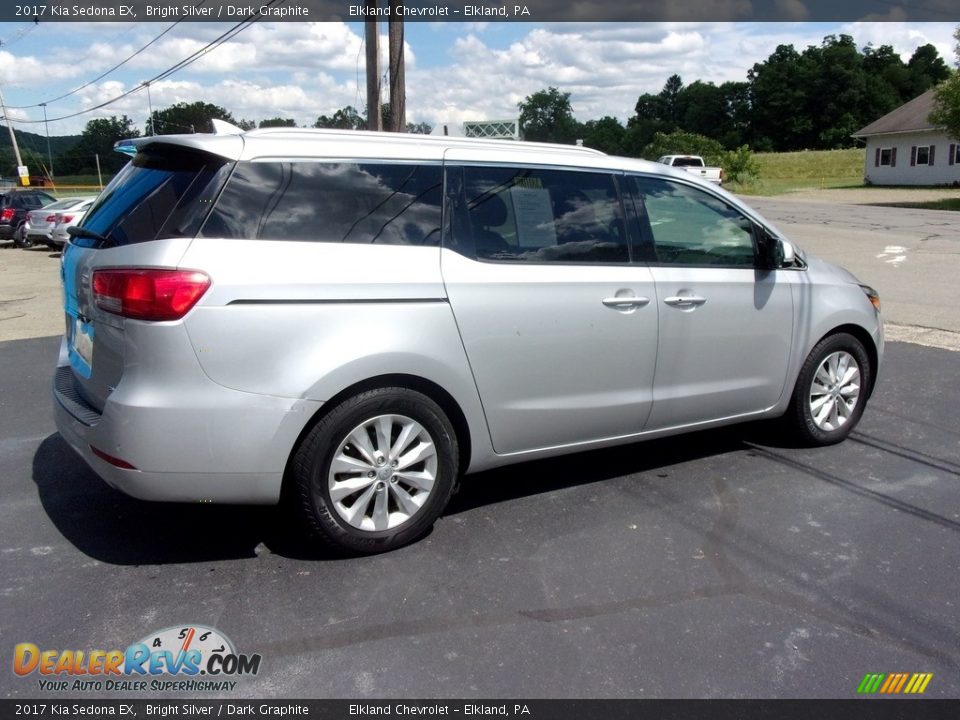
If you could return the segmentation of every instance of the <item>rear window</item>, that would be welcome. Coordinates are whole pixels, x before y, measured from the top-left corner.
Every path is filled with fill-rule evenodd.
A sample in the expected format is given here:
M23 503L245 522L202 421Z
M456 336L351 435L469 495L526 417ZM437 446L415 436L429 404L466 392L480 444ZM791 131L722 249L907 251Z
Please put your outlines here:
M440 166L393 163L302 162L251 162L238 165L201 231L201 236L218 238L415 245L440 245L442 171Z
M180 147L162 144L149 147L135 156L113 179L97 199L86 215L81 226L107 237L116 245L128 245L162 238L195 236L212 205L213 200L225 181L232 163L220 157ZM74 238L75 245L96 246L98 241L83 238Z

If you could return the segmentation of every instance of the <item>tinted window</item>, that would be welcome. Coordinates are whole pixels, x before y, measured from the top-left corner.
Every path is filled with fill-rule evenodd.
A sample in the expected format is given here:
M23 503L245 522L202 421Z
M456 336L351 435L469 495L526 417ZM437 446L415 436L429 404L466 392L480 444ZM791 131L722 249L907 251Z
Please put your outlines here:
M480 167L464 167L463 172L465 223L455 223L454 238L457 247L469 254L470 243L458 236L468 233L472 235L473 253L478 259L499 261L616 263L629 261L629 252L615 178L610 174L522 168Z
M711 194L684 184L653 178L634 177L633 181L642 222L651 233L655 251L655 262L666 264L743 266L754 267L754 248L751 221L739 212Z
M31 209L41 208L45 203L49 203L55 200L53 197L40 193L36 194L32 194L28 196L26 206Z
M211 202L227 177L230 164L222 158L199 152L167 145L157 145L138 153L113 179L97 199L80 225L109 238L119 246L152 240L162 237L193 237L211 207ZM84 238L74 238L74 244L95 245L96 241Z
M257 162L239 164L203 228L202 236L211 237L416 245L440 245L442 178L440 166L307 162Z

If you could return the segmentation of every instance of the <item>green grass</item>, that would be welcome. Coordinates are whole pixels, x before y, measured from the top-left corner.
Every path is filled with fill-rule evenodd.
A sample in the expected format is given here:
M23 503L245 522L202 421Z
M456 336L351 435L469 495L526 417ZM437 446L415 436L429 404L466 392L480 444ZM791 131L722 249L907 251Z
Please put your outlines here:
M758 178L753 182L742 186L732 185L730 189L747 194L766 195L775 195L799 190L850 187L863 187L865 148L822 151L806 151L782 153L755 153L754 157L759 169Z
M55 181L56 185L76 185L99 186L98 178L96 174L90 175L60 176L55 177ZM110 175L104 175L103 181L105 183L109 181Z

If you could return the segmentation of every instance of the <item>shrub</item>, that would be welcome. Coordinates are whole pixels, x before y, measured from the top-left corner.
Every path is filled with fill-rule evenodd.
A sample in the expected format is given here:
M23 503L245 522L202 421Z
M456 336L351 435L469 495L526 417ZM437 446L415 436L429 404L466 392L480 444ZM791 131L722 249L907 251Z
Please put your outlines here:
M759 166L750 149L746 144L723 154L721 164L724 170L726 182L736 183L742 185L749 185L756 181L760 173Z

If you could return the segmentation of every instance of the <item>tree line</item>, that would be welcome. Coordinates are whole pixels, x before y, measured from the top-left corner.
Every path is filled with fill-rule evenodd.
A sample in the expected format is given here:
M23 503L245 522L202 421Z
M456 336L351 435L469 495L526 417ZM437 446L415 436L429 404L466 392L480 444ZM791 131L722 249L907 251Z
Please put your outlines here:
M585 145L615 154L642 157L655 136L681 131L710 138L729 150L746 145L756 151L790 151L808 149L833 149L855 146L852 133L951 76L951 71L932 44L918 47L906 64L890 45L858 47L849 35L827 35L819 46L810 46L801 52L792 45L780 45L765 61L753 64L745 80L716 84L699 80L686 84L677 73L669 77L660 92L639 95L634 114L625 124L610 116L581 123L574 118L569 94L552 87L534 93L519 104L520 122L525 139L569 144L580 138Z

